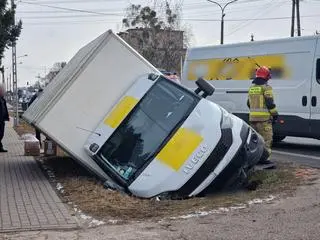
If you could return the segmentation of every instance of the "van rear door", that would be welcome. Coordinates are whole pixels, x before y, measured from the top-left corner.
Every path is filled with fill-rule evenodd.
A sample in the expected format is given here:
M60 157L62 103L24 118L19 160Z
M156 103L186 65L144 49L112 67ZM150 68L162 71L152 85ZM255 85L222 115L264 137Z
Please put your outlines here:
M313 135L312 137L316 138L320 138L320 38L318 38L317 41L317 45L314 63L314 69L312 79L311 100L310 98L311 104L311 119L310 123L311 127L311 132Z

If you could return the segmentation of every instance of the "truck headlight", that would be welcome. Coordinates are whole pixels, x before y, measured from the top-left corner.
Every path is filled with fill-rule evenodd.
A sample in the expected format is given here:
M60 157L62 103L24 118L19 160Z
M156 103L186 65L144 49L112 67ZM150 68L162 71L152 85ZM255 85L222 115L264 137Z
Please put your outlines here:
M91 144L89 148L91 152L95 153L99 148L99 145L95 144L97 143L92 143L94 144Z
M226 111L225 109L221 108L220 107L222 115L221 117L221 121L220 123L221 129L223 129L232 128L233 126L233 120L231 114Z

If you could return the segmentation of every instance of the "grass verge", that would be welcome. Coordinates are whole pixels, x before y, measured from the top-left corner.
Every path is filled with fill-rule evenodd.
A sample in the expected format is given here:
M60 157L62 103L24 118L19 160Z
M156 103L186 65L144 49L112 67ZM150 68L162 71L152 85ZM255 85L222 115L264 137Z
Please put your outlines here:
M51 179L54 184L61 183L64 189L63 193L59 193L64 201L75 204L85 213L101 220L111 219L130 220L141 220L149 219L158 220L167 217L177 216L199 211L208 211L220 207L226 207L246 202L255 198L261 198L269 196L271 194L284 194L293 192L304 179L295 173L302 169L286 164L278 164L278 168L274 170L265 170L256 172L250 179L261 183L255 191L241 191L217 194L199 198L194 198L186 200L165 200L159 201L142 199L131 197L118 192L105 189L100 181L90 174L70 158L52 158L41 158L41 164L54 173L55 178Z
M63 200L67 203L71 203L75 205L85 213L102 220L109 219L133 220L152 219L158 219L186 214L199 211L208 211L220 207L226 207L246 202L251 199L267 197L271 194L286 194L291 193L302 183L313 180L315 174L313 170L282 163L278 163L278 168L274 170L264 170L255 172L249 180L261 183L255 191L242 191L223 193L208 196L200 198L176 201L164 200L162 201L148 200L131 197L121 193L105 189L100 181L92 175L85 169L75 162L70 158L51 157L42 157L38 159L44 169L54 174L48 175L55 189L58 182L63 185L63 193L59 192ZM20 136L27 133L34 133L34 128L21 119L20 125L15 129Z
M35 129L30 125L22 119L19 119L19 125L14 127L14 129L20 137L21 136L25 134L32 133L30 134L35 134Z

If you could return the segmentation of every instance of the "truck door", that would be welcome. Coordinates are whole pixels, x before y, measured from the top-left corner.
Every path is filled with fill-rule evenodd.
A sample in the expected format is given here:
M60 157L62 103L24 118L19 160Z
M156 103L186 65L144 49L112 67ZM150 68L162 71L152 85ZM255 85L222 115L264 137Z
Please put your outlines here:
M313 68L314 46L312 50L301 52L292 52L286 54L288 73L289 77L285 78L281 78L277 73L277 71L272 71L272 79L269 81L274 90L275 103L279 112L279 118L277 124L274 125L274 130L275 136L283 137L284 136L307 137L310 135L310 110L311 106L310 91L312 87L311 84L311 73ZM292 44L292 49L300 47ZM304 58L304 62L300 60Z
M314 68L312 80L311 99L311 120L310 122L312 137L316 138L320 138L320 49L319 42L318 40L317 54L314 63Z

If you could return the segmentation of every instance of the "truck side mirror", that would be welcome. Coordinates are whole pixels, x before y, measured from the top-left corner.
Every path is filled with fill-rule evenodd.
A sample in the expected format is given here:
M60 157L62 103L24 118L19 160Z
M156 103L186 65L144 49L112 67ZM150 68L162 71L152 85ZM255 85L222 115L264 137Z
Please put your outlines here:
M210 96L214 93L215 89L214 86L213 86L202 78L199 78L196 82L196 84L198 87L195 91L196 94L199 94L202 90L203 92L202 97L205 98L208 96Z
M151 74L148 74L148 79L152 81L154 81L160 76L153 73L149 73Z

